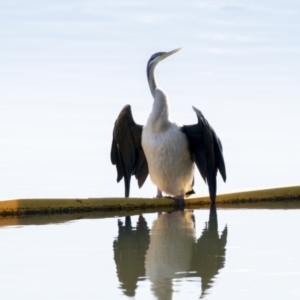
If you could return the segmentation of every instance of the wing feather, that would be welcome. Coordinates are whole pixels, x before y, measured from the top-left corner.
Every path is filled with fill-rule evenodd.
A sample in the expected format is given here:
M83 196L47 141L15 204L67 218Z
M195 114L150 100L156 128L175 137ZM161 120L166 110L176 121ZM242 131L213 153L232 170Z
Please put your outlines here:
M142 127L141 125L136 124L133 118L130 105L126 105L120 113L115 123L113 131L113 138L111 150L111 161L113 165L116 165L117 173L117 183L124 177L125 189L125 197L129 197L131 176L134 175L138 181L139 188L143 185L148 175L148 165L141 145Z
M213 203L215 202L217 186L216 177L218 169L224 181L226 181L226 171L221 142L213 129L203 115L197 108L193 107L198 119L198 123L194 125L188 125L182 127L182 131L186 134L189 144L189 146L192 158L196 165L204 181L208 183L210 197Z

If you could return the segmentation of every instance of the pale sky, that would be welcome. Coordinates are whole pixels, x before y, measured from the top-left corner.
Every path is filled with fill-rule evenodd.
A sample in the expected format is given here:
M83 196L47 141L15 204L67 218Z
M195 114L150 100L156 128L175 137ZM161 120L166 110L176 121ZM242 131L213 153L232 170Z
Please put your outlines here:
M90 197L123 196L124 192L123 182L116 184L116 169L111 165L109 155L114 122L123 105L130 104L137 123L144 124L151 109L152 100L146 79L146 63L153 53L183 47L180 52L161 63L157 68L157 81L169 96L173 119L182 124L191 124L197 121L191 105L197 106L204 114L222 140L229 181L224 185L219 177L219 192L223 192L299 184L300 154L299 122L300 104L300 1L174 1L153 1L145 3L132 1L0 1L0 199L34 197ZM154 197L156 190L149 180L140 191L133 177L131 196ZM195 189L199 194L207 194L207 188L198 174Z

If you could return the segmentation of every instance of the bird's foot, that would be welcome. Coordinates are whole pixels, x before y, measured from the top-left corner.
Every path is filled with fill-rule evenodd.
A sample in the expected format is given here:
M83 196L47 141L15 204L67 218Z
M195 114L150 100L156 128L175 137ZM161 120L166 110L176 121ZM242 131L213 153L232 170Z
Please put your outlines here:
M163 198L170 199L174 200L176 205L176 209L178 209L182 210L184 207L184 195L182 194L176 195L172 197L170 196L163 196L162 191L158 189L157 190L157 194L155 198Z
M172 198L176 201L174 202L179 202L177 203L185 201L184 200L184 196L180 194L181 195L177 195Z
M178 194L180 195L177 195L171 198L175 201L176 209L178 209L183 210L184 208L184 196L182 194Z

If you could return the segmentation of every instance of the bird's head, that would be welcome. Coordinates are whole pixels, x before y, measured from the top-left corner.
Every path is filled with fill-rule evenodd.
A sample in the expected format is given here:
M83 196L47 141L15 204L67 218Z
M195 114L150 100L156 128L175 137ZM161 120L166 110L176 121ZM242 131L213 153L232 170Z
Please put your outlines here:
M149 60L147 66L147 72L148 74L148 70L152 67L155 67L159 62L182 49L180 48L167 52L159 52L152 55Z

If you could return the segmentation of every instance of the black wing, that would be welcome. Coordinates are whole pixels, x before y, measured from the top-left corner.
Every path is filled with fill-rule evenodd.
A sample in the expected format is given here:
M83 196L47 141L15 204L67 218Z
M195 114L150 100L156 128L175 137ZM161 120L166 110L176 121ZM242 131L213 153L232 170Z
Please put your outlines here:
M182 126L182 130L186 135L188 140L191 153L193 161L195 162L202 177L203 177L204 181L208 183L210 197L212 202L215 202L216 192L217 186L216 179L217 171L218 169L224 181L226 181L226 171L225 164L222 151L222 145L220 140L213 129L203 115L197 108L193 107L193 108L197 115L198 120L198 124L186 126Z
M141 144L142 126L135 123L132 114L130 105L126 105L120 113L115 123L113 134L113 138L111 150L111 161L113 165L116 165L117 173L117 183L124 177L125 189L125 197L129 197L131 175L135 175L138 182L139 187L142 187L148 175L148 166Z

